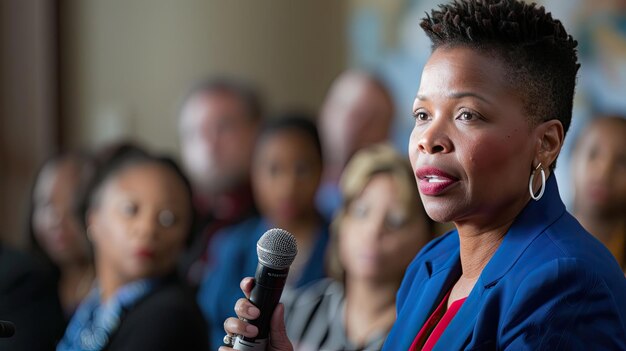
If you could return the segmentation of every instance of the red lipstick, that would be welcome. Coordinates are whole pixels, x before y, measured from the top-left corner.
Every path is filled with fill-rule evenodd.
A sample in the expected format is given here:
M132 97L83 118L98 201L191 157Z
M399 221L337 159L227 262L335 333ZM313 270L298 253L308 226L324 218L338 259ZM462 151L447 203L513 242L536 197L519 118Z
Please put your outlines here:
M440 169L429 166L425 166L417 169L415 173L418 180L418 186L419 190L423 195L436 196L442 193L451 186L458 182L458 178L451 175Z
M146 259L152 259L155 257L155 253L153 250L147 249L138 249L135 253L138 257Z

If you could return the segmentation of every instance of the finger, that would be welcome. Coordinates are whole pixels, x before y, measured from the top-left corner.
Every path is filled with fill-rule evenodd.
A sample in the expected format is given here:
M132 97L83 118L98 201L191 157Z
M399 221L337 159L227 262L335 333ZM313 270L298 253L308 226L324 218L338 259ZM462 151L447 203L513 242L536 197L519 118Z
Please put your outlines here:
M237 318L231 317L224 322L224 330L229 334L237 334L242 335L246 337L252 338L258 335L258 328L251 324Z
M293 350L293 347L287 335L284 319L284 306L281 302L280 304L278 304L273 313L270 324L270 342L272 350Z
M219 347L218 351L232 351L230 350L236 351L233 348L224 346L220 346L222 347Z
M250 293L255 283L254 278L250 277L245 277L240 283L240 287L247 299L248 298L250 297Z
M242 298L237 301L234 310L238 317L243 318L250 320L253 320L259 317L261 311L255 306L246 298Z

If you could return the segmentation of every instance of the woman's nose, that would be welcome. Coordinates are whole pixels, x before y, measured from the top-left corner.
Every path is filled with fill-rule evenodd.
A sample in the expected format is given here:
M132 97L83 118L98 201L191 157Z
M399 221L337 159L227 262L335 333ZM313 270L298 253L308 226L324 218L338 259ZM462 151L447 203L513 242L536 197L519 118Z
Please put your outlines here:
M449 137L449 135L446 121L442 118L435 118L432 122L420 129L416 130L418 140L417 147L420 153L430 154L443 153L450 153L453 149L453 145Z

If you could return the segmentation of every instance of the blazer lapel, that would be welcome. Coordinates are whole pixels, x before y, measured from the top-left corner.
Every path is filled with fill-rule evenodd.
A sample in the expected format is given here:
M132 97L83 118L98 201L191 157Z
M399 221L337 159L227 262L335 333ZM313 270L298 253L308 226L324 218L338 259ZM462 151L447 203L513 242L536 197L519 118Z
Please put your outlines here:
M421 287L415 287L421 290L420 294L410 295L416 299L406 301L396 320L406 324L405 332L398 336L398 345L402 345L402 349L409 349L415 338L432 313L454 284L461 274L461 268L459 256L459 250L458 248L452 253L437 260L429 261L424 262L424 268L431 274Z
M474 329L475 321L482 306L482 301L485 290L479 281L464 303L443 333L434 347L432 351L462 350L467 344Z

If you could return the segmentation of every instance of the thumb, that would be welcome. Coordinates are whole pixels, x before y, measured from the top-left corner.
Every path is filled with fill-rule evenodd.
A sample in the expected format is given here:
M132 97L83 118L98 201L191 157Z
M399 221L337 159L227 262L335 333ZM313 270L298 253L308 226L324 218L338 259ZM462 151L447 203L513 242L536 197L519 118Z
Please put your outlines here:
M270 350L275 351L292 351L293 347L287 336L285 324L284 319L284 305L280 302L275 309L272 316L270 324Z

